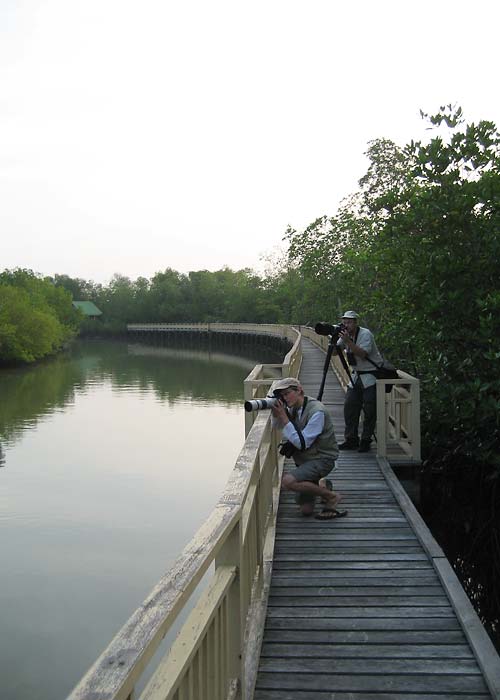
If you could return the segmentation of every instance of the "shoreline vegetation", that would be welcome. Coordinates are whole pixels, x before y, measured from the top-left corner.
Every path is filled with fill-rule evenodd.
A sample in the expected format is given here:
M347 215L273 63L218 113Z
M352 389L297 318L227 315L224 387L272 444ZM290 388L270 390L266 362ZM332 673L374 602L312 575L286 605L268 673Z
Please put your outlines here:
M61 286L57 286L51 278L44 278L30 270L17 269L6 270L0 274L0 366L32 363L57 352L62 349L78 335L81 321L81 314L73 308L71 293Z

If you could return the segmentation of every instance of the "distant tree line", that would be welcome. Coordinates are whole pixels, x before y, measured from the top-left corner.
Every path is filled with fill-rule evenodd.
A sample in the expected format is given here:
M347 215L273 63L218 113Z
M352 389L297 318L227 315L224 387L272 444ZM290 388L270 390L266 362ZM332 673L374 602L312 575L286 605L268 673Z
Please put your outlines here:
M71 300L91 300L103 311L103 321L83 322L87 332L118 332L129 322L268 322L310 324L320 321L336 322L344 308L354 308L362 314L362 322L375 332L380 345L394 363L421 378L423 434L427 457L444 465L465 461L488 465L489 473L500 476L499 426L500 406L500 296L498 268L500 257L500 137L493 122L465 124L460 110L447 105L434 115L422 115L437 132L427 144L413 141L402 148L386 138L368 144L369 167L356 192L341 204L334 216L322 216L300 231L289 228L285 236L289 250L263 275L245 270L196 271L184 274L168 268L149 279L115 275L107 286L61 274L45 280L28 271L7 271L0 275L0 358L30 361L53 351L73 336L82 319L71 308Z
M103 320L93 326L98 329L106 326L112 330L134 322L211 322L215 321L238 322L271 322L286 319L288 309L285 304L282 308L267 280L248 269L236 271L226 268L213 272L204 270L190 272L186 274L168 268L149 279L141 277L134 281L122 275L115 274L108 285L101 285L81 279L70 278L66 275L55 275L54 284L69 291L75 300L92 300L103 313Z

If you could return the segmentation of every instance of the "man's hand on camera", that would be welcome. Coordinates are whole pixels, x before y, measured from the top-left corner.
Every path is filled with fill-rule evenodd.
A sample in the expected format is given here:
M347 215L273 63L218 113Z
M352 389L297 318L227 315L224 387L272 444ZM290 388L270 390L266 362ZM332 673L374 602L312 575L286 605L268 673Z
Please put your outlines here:
M284 426L289 422L289 418L287 413L285 409L285 405L283 399L279 399L278 403L272 407L271 411L274 418L283 426Z

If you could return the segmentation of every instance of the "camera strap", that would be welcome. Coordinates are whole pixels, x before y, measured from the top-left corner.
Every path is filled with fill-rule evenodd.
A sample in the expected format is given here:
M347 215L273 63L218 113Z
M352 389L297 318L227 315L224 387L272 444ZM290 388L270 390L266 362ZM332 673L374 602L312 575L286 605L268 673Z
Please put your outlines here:
M372 360L368 357L364 358L369 362L378 370L393 372L395 374L395 378L397 378L397 372L391 363L383 358L381 363L377 364ZM363 372L366 373L372 373L370 372Z
M372 364L376 369L381 369L383 366L383 362L379 365L378 365L372 360L368 357L366 357L365 360L366 360ZM369 372L362 372L365 373L371 373Z
M303 451L306 449L305 439L303 435L301 430L296 421L297 417L298 409L292 409L292 413L289 417L290 421L294 427L298 435L301 445L300 450ZM302 406L302 410L304 411L307 404L308 398L306 395L304 398L304 402Z

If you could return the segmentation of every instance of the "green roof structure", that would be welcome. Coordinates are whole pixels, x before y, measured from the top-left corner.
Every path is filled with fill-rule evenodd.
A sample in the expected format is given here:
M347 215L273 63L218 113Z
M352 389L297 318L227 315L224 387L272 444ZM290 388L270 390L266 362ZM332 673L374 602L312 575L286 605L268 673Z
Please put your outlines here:
M95 317L100 316L103 314L94 303L90 301L73 301L73 306L78 309L86 316L91 317Z

